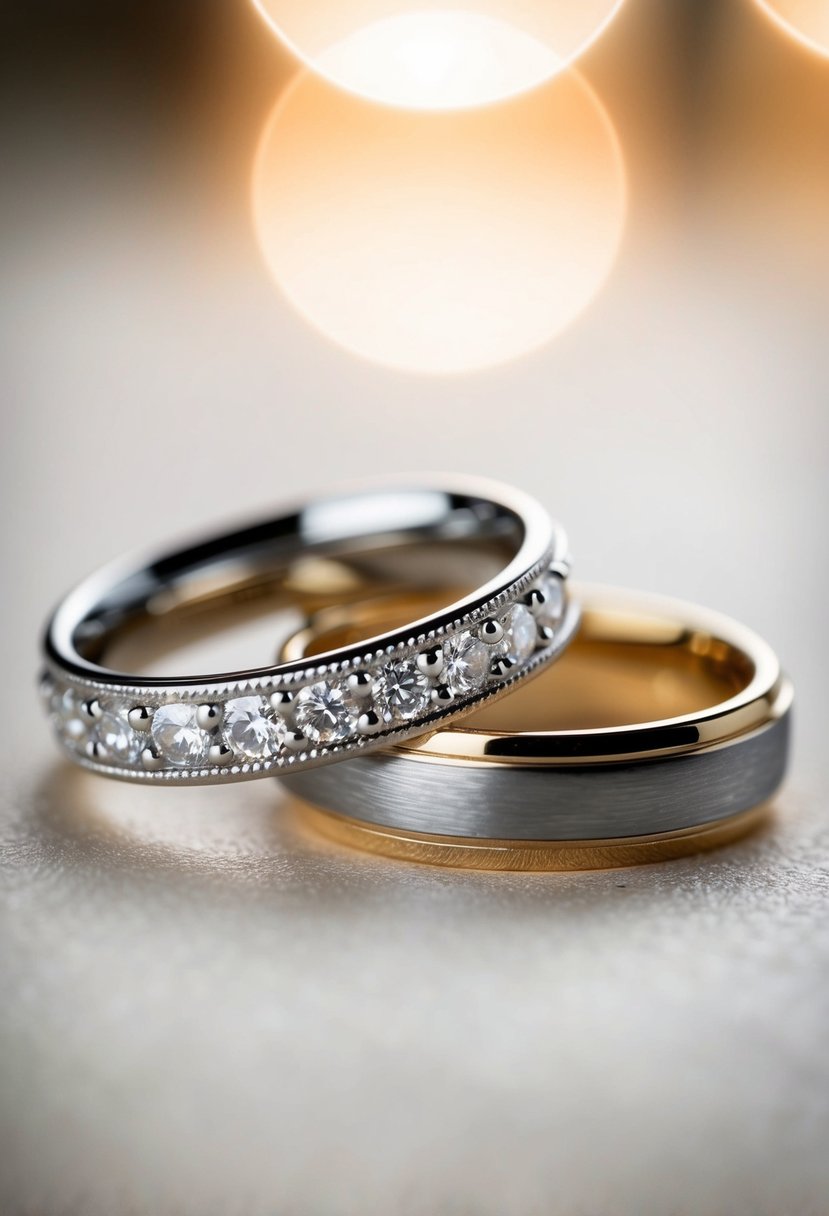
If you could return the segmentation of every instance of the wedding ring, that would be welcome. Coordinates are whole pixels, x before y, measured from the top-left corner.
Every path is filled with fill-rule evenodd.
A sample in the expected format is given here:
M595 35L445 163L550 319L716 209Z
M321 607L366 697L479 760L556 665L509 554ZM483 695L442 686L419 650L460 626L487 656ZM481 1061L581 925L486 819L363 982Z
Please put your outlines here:
M377 754L358 757L337 768L287 776L283 784L308 805L307 816L327 835L380 853L439 864L508 869L575 869L628 864L677 856L734 840L758 823L783 776L787 759L792 688L768 645L748 629L726 617L679 601L585 585L576 590L583 610L580 633L560 663L501 704ZM285 655L305 654L341 631L335 613L321 613L286 645Z
M44 636L43 696L59 740L71 758L94 772L127 779L190 785L256 777L306 767L399 742L505 693L554 658L574 633L579 613L567 594L568 557L565 536L533 499L509 488L477 480L423 477L329 496L269 518L162 553L116 562L85 580L58 606ZM198 613L203 627L211 612L231 602L263 596L269 609L292 602L305 613L322 604L359 599L367 586L419 588L450 572L456 583L483 565L486 569L458 599L444 599L437 610L315 656L252 669L166 677L129 674L104 665L104 657L133 631Z

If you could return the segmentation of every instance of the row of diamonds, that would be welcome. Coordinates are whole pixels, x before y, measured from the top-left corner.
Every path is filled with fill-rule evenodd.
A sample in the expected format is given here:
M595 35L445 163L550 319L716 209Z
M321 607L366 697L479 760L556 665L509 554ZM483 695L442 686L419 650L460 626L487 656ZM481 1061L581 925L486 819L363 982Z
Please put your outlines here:
M242 763L266 767L303 752L342 745L416 721L439 709L480 695L489 686L513 676L529 662L538 647L549 644L564 612L565 596L561 575L551 571L538 580L520 602L508 604L500 613L437 643L428 644L410 658L397 660L389 658L342 675L326 677L289 691L235 696L220 703L173 700L157 706L137 705L114 696L87 698L49 676L44 677L43 694L59 738L72 751L100 764L145 771L202 769Z

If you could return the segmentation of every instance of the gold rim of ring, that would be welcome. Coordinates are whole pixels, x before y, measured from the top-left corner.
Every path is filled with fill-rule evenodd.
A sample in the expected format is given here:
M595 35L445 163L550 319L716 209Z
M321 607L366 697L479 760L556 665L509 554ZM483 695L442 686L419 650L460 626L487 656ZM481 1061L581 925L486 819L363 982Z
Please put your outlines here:
M574 871L628 867L680 858L735 843L767 822L772 814L767 804L699 827L638 837L582 841L473 839L464 837L437 836L375 825L297 801L296 808L302 820L322 835L342 845L387 858L447 867L482 870L523 871Z

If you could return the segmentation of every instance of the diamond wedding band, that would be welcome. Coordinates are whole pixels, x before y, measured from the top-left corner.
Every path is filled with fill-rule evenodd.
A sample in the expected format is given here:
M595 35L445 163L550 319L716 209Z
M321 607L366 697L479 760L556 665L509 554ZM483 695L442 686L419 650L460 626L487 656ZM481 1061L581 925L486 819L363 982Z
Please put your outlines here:
M567 594L568 555L565 536L533 499L513 489L475 480L421 478L318 499L289 512L148 557L116 562L83 581L57 608L45 632L42 693L58 738L72 760L98 773L131 780L191 785L265 776L361 754L407 739L503 694L556 657L575 632L579 613ZM445 551L457 571L467 568L457 553L465 547L486 553L496 572L439 611L319 655L252 669L167 677L137 676L105 666L107 651L138 625L158 627L173 615L255 595L287 595L293 570L305 563L352 565L391 585L416 586Z

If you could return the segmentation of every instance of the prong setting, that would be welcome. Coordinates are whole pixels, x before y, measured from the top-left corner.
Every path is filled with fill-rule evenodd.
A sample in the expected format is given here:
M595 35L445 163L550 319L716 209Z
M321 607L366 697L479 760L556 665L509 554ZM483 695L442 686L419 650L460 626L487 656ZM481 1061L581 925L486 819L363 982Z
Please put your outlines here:
M210 765L223 766L231 762L233 759L234 754L231 748L224 743L217 743L210 747L208 753L208 762Z
M221 723L223 715L223 708L220 704L209 703L200 705L197 710L196 717L198 726L204 731L209 732L217 728Z
M346 683L348 689L354 696L362 698L370 696L372 685L372 677L368 672L364 671L352 672L347 678Z
M382 728L383 724L382 720L378 714L373 710L368 710L360 715L357 721L357 730L362 735L367 735L375 733Z
M140 757L142 767L147 771L159 771L164 767L164 763L155 748L148 747L142 750Z
M547 597L540 588L532 588L524 597L523 602L535 616L539 613L547 602Z
M129 724L133 730L139 733L145 733L149 732L151 728L153 711L150 707L144 706L136 706L129 710L127 716Z
M444 665L444 652L441 646L436 646L429 650L420 653L417 657L416 662L419 671L429 679L435 679L441 672Z
M504 629L500 622L494 618L488 618L482 622L479 628L478 633L481 640L488 645L498 645L503 641L504 635Z
M101 716L103 711L100 703L97 698L90 698L82 702L80 706L80 712L83 719L90 724L98 720Z

